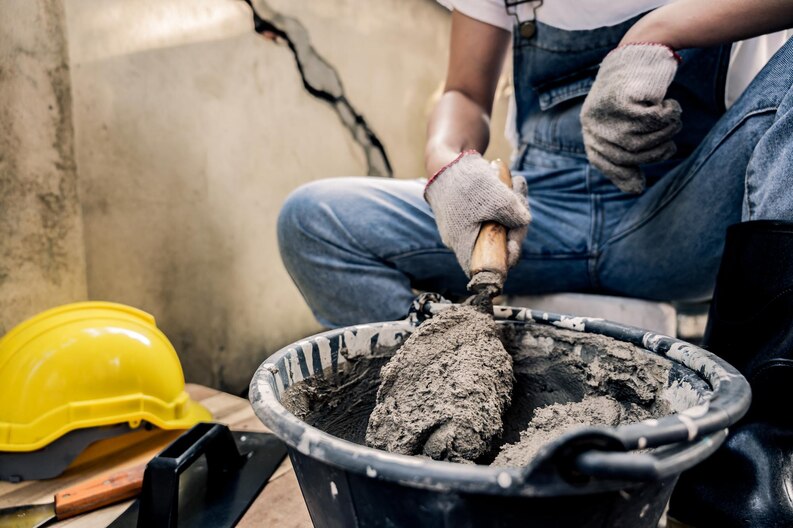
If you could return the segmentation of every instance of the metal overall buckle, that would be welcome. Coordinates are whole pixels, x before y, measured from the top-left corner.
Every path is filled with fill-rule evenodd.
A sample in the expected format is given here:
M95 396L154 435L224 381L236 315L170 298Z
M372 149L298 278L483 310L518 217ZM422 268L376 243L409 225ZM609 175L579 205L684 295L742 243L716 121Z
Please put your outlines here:
M508 14L514 17L518 26L518 31L522 38L529 39L533 38L536 33L536 12L543 4L545 0L505 0L505 9ZM526 3L531 4L532 14L531 20L521 21L517 14L517 6Z

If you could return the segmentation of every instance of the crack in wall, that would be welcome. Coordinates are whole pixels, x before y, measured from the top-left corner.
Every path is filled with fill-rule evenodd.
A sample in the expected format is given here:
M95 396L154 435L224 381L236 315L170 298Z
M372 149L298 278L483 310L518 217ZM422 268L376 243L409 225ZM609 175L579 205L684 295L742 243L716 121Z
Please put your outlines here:
M338 72L321 56L317 52L311 44L308 32L303 24L295 18L282 15L270 7L265 0L243 0L252 7L255 31L260 34L269 32L283 39L292 52L305 89L313 96L330 104L334 109L342 124L350 133L354 141L362 147L366 158L368 174L374 176L393 177L393 171L383 144L368 124L362 114L357 111L347 98Z

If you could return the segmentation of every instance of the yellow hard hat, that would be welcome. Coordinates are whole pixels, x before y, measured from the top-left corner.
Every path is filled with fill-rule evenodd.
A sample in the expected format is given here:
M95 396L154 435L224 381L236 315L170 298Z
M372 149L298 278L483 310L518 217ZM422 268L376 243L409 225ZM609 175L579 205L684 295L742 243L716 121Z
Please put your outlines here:
M175 350L167 338L156 326L154 318L146 312L120 304L105 302L80 302L53 308L20 323L0 340L0 451L26 452L39 449L68 432L76 429L126 423L134 428L144 421L164 429L186 429L199 422L211 420L211 415L206 409L191 400L186 392L183 372Z

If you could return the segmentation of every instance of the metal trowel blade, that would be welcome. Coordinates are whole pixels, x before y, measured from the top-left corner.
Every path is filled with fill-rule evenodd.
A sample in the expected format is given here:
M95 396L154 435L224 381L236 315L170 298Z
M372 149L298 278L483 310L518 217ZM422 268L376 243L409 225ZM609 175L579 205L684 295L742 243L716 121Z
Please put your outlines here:
M49 503L30 505L8 508L0 510L0 528L38 528L47 525L56 518L54 501Z

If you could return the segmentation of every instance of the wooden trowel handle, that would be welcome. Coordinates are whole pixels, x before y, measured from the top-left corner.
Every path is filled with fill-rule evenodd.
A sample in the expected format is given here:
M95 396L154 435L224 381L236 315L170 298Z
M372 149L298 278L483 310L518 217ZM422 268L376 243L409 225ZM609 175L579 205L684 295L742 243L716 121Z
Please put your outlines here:
M143 463L137 466L108 475L104 475L62 491L55 495L55 512L59 521L134 497L140 493L142 487L144 472L147 464Z
M470 273L472 277L478 273L484 271L496 273L500 275L502 279L506 278L508 267L507 242L507 228L495 222L484 222L481 227L472 253ZM499 179L512 190L512 179L509 169L501 159L495 161L499 167Z
M123 445L125 441L138 441L125 448L125 454L117 471L111 471L87 481L82 482L56 493L54 502L56 518L62 520L131 498L139 494L142 488L144 471L149 461L156 456L181 434L179 430L165 431L160 430L143 436L137 433L131 433L125 440L120 437L112 439L115 445ZM104 460L118 460L116 452Z

